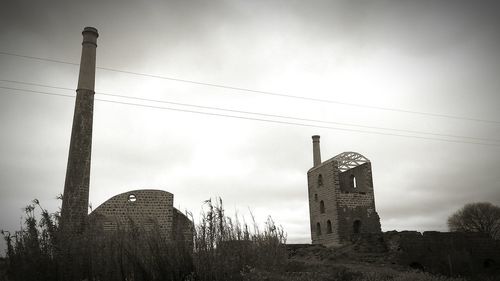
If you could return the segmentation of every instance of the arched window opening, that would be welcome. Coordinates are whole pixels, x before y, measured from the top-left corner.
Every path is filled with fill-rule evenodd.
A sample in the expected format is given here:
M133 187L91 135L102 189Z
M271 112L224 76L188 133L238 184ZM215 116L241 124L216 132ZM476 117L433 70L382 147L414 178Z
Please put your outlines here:
M317 203L318 199L318 195L316 194L314 194L314 199Z
M321 187L323 184L323 178L321 174L318 176L318 187Z
M321 200L320 203L320 213L325 213L325 205L323 200Z
M351 185L353 188L357 188L357 186L356 177L353 175L351 175Z
M316 232L317 236L320 236L322 234L321 230L321 226L319 222L316 224Z
M330 220L328 220L327 223L327 233L332 233L332 225Z
M354 234L358 234L360 233L361 225L361 221L359 220L355 220L353 224L353 232Z

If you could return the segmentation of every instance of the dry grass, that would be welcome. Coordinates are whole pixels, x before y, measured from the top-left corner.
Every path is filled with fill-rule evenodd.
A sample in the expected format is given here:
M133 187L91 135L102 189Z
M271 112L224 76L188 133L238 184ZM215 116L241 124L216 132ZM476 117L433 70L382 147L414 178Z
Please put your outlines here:
M380 265L368 265L354 262L341 264L335 259L301 261L288 259L285 243L286 233L269 218L261 230L252 217L252 224L242 223L240 219L226 216L221 198L214 202L206 201L200 221L194 226L193 243L174 242L162 238L158 227L152 231L146 231L132 221L129 228L105 234L91 228L73 241L74 255L82 257L71 268L80 274L79 280L134 281L158 280L201 281L274 281L421 281L466 281L462 278L449 278L416 271L408 271L404 272ZM38 201L34 200L25 210L26 216L23 228L13 233L2 231L7 243L7 258L3 260L0 269L0 281L59 280L59 271L57 259L60 243L57 238L59 217L57 213L51 214L41 207ZM303 260L305 255L319 255L321 251L313 247L310 252L297 252L296 257ZM495 277L473 277L469 280L495 281ZM36 208L41 211L41 218L37 220L35 213Z
M207 211L203 213L200 221L196 226L194 236L194 264L196 280L210 281L215 280L242 280L245 274L256 268L261 270L274 271L283 270L287 257L285 245L286 241L286 236L282 228L277 226L270 217L261 231L254 219L251 226L240 221L237 217L233 219L225 215L222 201L219 197L213 204L211 200L206 202Z
M110 233L104 233L94 229L89 229L81 235L73 238L69 244L64 244L66 251L79 258L66 263L77 279L114 281L115 280L243 280L244 273L256 268L272 271L283 267L286 262L285 235L283 229L275 226L270 217L261 231L255 222L251 228L238 220L225 216L222 202L219 198L216 204L207 201L208 211L202 214L202 219L195 227L193 244L166 240L160 233L158 224L152 231L147 231L130 220L130 227ZM22 229L12 234L7 231L2 231L8 246L6 265L6 273L10 280L59 280L60 271L58 260L59 248L64 245L57 239L59 217L58 213L50 214L41 207L38 201L34 200L26 209L25 223ZM35 208L40 208L42 216L38 221L35 215Z
M57 270L55 259L56 254L58 213L51 214L46 210L42 208L39 202L36 199L24 209L26 217L24 226L18 231L12 233L8 231L1 231L7 244L6 274L12 280L56 280ZM37 207L41 212L41 219L37 220L35 214Z

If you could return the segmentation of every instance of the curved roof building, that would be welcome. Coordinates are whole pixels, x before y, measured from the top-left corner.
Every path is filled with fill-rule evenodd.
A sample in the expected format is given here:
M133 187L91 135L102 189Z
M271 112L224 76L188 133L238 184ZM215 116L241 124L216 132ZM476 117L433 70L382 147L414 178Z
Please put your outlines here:
M131 230L133 227L146 232L158 231L162 237L168 240L179 240L192 241L192 222L181 212L173 207L173 194L163 190L145 189L125 192L112 197L95 209L89 216L90 221L93 227L106 232L122 230Z

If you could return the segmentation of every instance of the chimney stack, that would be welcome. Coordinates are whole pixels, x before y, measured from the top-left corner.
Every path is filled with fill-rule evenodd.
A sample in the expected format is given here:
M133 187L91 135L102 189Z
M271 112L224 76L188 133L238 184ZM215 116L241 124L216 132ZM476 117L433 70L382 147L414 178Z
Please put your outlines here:
M315 167L321 164L321 160L320 145L320 136L318 135L314 135L312 136L313 142L313 167Z
M77 91L81 89L89 90L93 92L94 91L95 79L96 57L96 52L98 33L97 29L93 27L85 27L82 33L83 37L82 47L82 51L80 67L79 78L78 82Z
M61 230L66 236L82 233L85 229L88 212L90 172L91 160L92 131L93 117L95 75L96 59L96 52L98 32L96 28L90 27L85 27L82 33L83 37L81 59L79 76L71 136L66 175L61 212Z

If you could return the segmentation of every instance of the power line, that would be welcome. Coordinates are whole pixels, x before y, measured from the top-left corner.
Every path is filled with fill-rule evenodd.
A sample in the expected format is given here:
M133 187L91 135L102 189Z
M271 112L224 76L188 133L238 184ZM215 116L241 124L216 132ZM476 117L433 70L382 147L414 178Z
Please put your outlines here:
M214 107L205 106L161 100L151 99L114 94L100 92L96 92L96 94L115 97L131 99L150 102L170 104L184 106L229 112L256 115L268 117L289 119L299 121L314 122L327 124L331 124L354 127L371 129L384 130L416 134L433 135L431 136L445 137L469 139L493 142L500 142L500 140L496 139L473 137L429 132L412 130L381 127L338 122L321 120L315 119L301 118L290 116L279 115L254 112ZM13 83L36 86L73 91L74 89L63 87L53 86L42 84L21 81L0 79L0 82L6 82Z
M140 76L160 79L193 84L218 88L233 90L238 92L258 94L289 98L324 103L335 104L347 106L364 108L387 111L435 117L470 121L487 123L500 124L500 121L483 119L452 115L427 112L409 110L387 107L375 106L351 103L336 101L327 99L313 98L302 96L298 96L268 91L255 90L247 88L237 87L219 84L203 82L158 75L123 70L105 67L95 67L98 69L115 72ZM0 54L36 60L77 66L80 64L65 61L18 54L11 53L0 51Z
M77 97L75 95L63 94L56 93L50 92L37 91L33 90L16 88L0 86L0 89L4 89L11 90L20 91L35 94L40 94L53 96L68 97L73 98Z
M159 109L207 115L240 119L257 121L281 124L292 125L306 127L326 129L355 132L367 134L375 134L389 136L393 136L418 139L433 140L455 143L473 144L478 145L500 147L499 144L463 141L438 138L405 135L389 133L377 132L343 128L308 124L284 121L266 119L250 117L230 115L224 114L182 109L141 104L108 100L95 98L96 101L141 107ZM19 91L34 94L38 94L59 96L75 98L75 95L68 95L49 92L38 91L15 88L0 86L0 88L5 89Z

